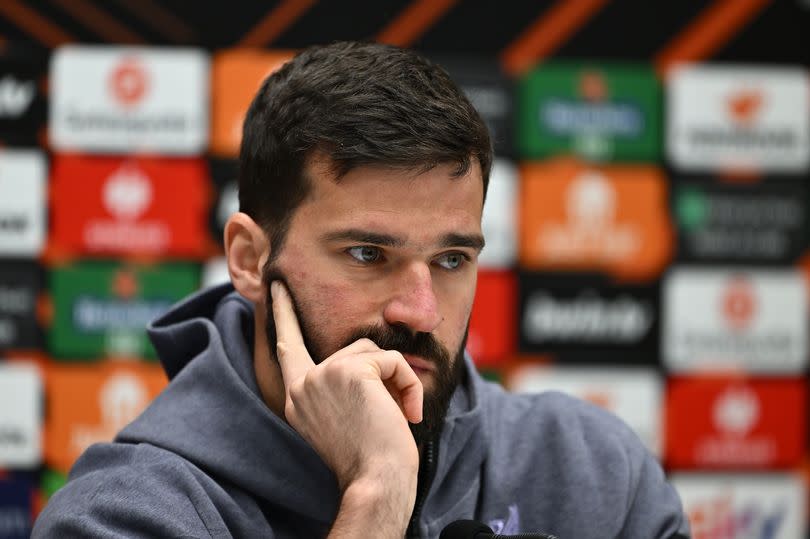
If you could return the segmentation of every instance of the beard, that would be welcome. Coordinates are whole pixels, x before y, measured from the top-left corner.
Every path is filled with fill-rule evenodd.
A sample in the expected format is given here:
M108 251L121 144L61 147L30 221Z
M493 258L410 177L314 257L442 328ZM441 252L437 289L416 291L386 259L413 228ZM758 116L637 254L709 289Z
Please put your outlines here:
M427 442L438 439L441 432L452 395L462 379L465 371L464 356L469 326L469 321L460 345L453 355L430 333L412 331L403 325L392 325L384 324L359 327L334 350L325 350L323 345L325 332L314 328L312 321L303 316L294 294L280 273L271 268L266 268L264 278L267 291L266 305L268 310L265 328L268 344L273 352L273 360L276 361L275 352L277 345L277 336L272 311L272 300L270 292L270 283L274 280L281 280L288 290L301 331L304 343L315 364L319 364L334 353L360 339L366 338L372 341L382 350L396 350L403 354L409 354L421 357L432 364L433 387L431 391L424 390L423 401L423 419L419 424L408 423L417 446L421 448Z

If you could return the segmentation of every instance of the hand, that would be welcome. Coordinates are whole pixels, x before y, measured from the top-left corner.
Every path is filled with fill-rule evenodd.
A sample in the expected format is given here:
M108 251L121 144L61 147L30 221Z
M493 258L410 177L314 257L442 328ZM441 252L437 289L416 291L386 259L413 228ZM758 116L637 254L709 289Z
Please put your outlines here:
M277 356L286 388L285 411L286 420L316 451L335 474L342 493L358 493L360 497L379 502L381 497L393 507L404 508L405 525L414 503L419 459L418 451L407 421L416 423L422 420L423 388L418 378L399 352L382 350L368 339L361 339L338 351L316 366L306 348L288 291L281 282L276 281L271 284L277 339Z

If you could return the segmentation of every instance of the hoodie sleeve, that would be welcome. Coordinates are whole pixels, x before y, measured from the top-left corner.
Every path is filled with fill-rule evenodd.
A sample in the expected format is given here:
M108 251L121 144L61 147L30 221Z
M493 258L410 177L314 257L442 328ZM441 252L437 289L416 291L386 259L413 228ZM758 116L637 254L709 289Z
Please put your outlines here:
M71 481L53 496L35 523L32 538L66 537L217 537L228 535L228 529L203 519L207 497L200 486L195 487L193 476L175 463L161 458L134 458L135 453L142 457L145 451L119 444L104 444L91 448L77 463L71 473Z

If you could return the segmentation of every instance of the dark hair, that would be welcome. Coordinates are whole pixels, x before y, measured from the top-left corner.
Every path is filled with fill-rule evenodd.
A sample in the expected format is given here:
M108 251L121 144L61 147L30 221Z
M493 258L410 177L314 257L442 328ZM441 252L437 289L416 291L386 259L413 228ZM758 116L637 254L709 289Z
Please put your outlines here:
M492 158L491 142L486 126L468 100L443 69L411 51L381 44L342 42L304 50L265 80L254 99L245 118L240 156L239 189L240 210L248 214L270 234L271 259L280 252L293 211L302 203L312 187L304 171L307 161L315 151L322 152L332 160L336 181L355 167L374 164L426 171L440 164L455 164L457 177L466 174L475 159L481 168L486 194Z

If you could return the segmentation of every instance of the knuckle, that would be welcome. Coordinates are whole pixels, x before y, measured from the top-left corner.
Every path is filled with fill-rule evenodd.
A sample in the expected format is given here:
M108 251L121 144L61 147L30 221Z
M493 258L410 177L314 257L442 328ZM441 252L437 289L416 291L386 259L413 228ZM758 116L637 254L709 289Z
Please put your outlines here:
M293 403L290 399L287 399L285 403L284 411L286 419L292 424L296 421L296 411L295 407Z
M286 403L294 405L295 402L299 401L305 392L304 383L304 379L299 379L290 384L288 391L288 398L286 399Z
M365 348L374 349L378 349L378 346L371 339L367 338L364 337L355 342L359 344L360 344Z
M323 366L323 373L327 383L331 384L335 384L345 376L347 363L346 358L337 358L328 364Z

